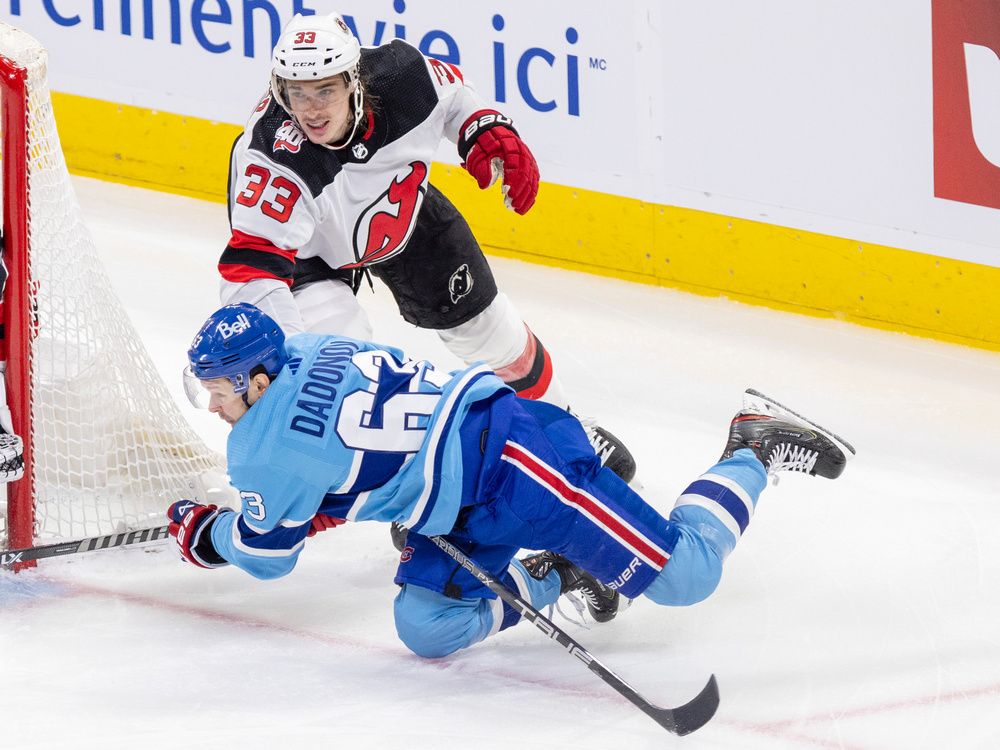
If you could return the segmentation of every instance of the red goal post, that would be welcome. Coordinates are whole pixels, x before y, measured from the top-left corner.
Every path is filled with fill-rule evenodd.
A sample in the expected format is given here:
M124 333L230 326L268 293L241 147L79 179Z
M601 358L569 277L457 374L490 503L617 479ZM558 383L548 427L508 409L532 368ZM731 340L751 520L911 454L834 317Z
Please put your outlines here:
M60 146L47 83L47 52L36 39L16 28L0 22L0 109L4 260L8 274L2 302L4 335L0 355L5 362L6 405L0 399L0 410L9 407L14 432L24 440L25 477L0 486L0 550L162 525L164 508L179 497L207 500L225 485L220 457L205 446L182 417L110 284L79 208Z
M27 70L8 58L0 54L0 106L2 110L2 131L3 260L7 268L27 268L28 244ZM28 310L28 274L17 274L8 279L3 291L2 321L4 333L5 384L14 432L24 440L25 460L30 464L32 451L31 430L31 400L28 396L31 379L30 340L30 325L26 314ZM29 470L23 478L7 487L7 510L8 548L28 547L33 541L34 514L32 476ZM14 336L14 331L23 331L26 335Z

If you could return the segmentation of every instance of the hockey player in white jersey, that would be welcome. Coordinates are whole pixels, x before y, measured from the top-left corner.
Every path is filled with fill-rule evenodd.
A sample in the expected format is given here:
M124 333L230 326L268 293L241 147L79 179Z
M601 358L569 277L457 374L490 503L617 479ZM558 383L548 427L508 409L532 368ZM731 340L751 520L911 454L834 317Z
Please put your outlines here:
M426 57L404 40L363 49L338 14L293 17L275 46L270 92L259 103L232 151L229 201L232 236L219 262L223 303L249 302L273 317L288 335L306 331L371 338L371 326L355 295L367 271L389 286L404 320L423 328L434 329L450 350L467 363L483 361L523 398L544 400L566 409L569 404L548 352L496 285L491 269L468 225L453 204L427 180L432 159L444 137L456 144L464 166L484 190L499 178L506 205L522 215L534 204L539 178L536 161L509 118L485 105L456 66ZM636 468L630 453L612 434L590 422L588 435L603 461L628 482Z
M287 340L276 323L251 305L227 305L208 319L191 344L185 387L195 403L204 397L208 407L233 427L227 446L230 478L243 501L239 512L180 500L169 507L170 531L184 560L204 569L233 564L259 578L276 578L292 571L308 537L343 520L403 522L411 529L395 579L401 587L394 608L397 633L406 646L421 656L439 657L469 646L521 621L521 612L501 600L426 537L440 534L538 610L571 591L582 594L593 620L607 622L616 616L620 598L644 596L661 605L688 605L708 597L716 588L724 564L751 520L769 473L791 470L836 479L854 450L833 434L762 397L733 418L721 459L689 485L666 519L596 458L578 421L569 413L547 403L522 399L482 365L446 374L427 362L407 359L400 350L344 337L301 334ZM521 549L546 551L515 560Z

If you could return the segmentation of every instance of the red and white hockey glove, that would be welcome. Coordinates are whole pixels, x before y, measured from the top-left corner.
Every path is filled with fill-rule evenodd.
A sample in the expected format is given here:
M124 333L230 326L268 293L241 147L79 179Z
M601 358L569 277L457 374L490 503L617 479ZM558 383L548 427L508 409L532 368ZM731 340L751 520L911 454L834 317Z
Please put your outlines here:
M182 559L202 568L218 568L229 563L219 555L211 541L210 529L215 520L222 514L234 512L228 508L220 510L214 505L207 506L188 500L182 500L171 504L166 513L171 522L168 528L169 533L173 538L180 552Z
M489 188L501 175L505 204L520 215L526 213L533 204L538 191L539 173L537 163L531 152L515 130L511 119L494 110L481 110L471 116L462 127L458 145L459 155L463 160L462 165L476 180L481 190Z
M307 533L307 537L312 537L321 532L338 526L347 523L345 519L327 515L322 513L317 513L311 521L311 528Z

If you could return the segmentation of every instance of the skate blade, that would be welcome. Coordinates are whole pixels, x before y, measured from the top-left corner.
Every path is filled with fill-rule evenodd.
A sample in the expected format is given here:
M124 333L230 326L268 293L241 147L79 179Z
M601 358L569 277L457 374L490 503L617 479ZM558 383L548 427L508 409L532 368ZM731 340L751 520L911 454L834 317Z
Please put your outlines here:
M583 595L578 592L570 591L560 596L554 606L555 610L563 619L587 630L604 627L615 620L631 607L634 600L623 596L619 597L619 606L614 618L607 622L600 622L594 619L590 612ZM573 607L571 612L564 611L560 605L564 601Z
M852 445L835 433L754 389L749 388L744 392L743 403L743 409L755 412L797 421L821 433L830 439L842 452L848 461L856 455L856 450Z

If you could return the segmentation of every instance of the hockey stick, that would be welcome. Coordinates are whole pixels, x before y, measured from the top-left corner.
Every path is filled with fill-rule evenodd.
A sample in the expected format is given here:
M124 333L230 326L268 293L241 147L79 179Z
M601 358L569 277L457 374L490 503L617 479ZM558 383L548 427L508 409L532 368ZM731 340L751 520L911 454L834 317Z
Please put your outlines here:
M655 706L638 693L626 682L606 667L578 643L528 603L483 570L452 544L440 536L430 536L430 540L511 606L520 611L522 616L584 664L604 681L669 732L679 735L686 735L705 725L714 715L719 703L719 693L716 679L713 674L706 685L696 697L684 705L670 709Z
M67 542L13 550L0 551L0 568L12 567L22 563L52 557L152 542L167 539L169 535L167 526L161 526Z

